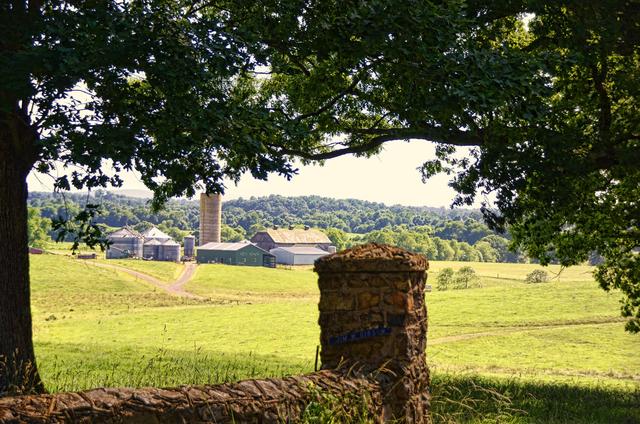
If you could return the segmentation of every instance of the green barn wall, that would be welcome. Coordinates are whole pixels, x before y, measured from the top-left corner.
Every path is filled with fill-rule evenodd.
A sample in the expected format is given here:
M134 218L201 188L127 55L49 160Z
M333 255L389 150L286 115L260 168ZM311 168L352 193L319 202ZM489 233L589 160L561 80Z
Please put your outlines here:
M252 266L263 266L263 256L265 252L255 246L249 245L248 246L236 251L220 250L206 250L198 249L196 255L196 259L198 263L221 263L233 265Z

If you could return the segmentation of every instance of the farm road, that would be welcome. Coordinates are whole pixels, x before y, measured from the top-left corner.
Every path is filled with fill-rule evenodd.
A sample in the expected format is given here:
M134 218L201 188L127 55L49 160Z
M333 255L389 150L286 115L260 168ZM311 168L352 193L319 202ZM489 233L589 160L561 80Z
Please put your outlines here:
M168 284L150 275L118 265L108 264L99 262L85 261L85 263L98 267L117 270L125 273L145 281L156 287L161 289L170 294L201 300L205 299L201 296L185 291L183 287L194 275L197 265L192 263L186 263L182 273L173 283Z

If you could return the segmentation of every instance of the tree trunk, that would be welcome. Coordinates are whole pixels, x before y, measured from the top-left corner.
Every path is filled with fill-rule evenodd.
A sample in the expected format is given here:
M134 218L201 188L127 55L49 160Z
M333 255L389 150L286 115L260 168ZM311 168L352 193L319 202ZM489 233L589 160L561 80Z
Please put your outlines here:
M44 388L37 370L32 339L32 324L30 302L29 260L27 226L27 186L26 179L34 160L29 152L34 140L28 136L28 132L18 131L7 131L15 128L5 114L0 114L0 134L0 395L34 393L44 392ZM17 143L15 138L23 138L22 143Z

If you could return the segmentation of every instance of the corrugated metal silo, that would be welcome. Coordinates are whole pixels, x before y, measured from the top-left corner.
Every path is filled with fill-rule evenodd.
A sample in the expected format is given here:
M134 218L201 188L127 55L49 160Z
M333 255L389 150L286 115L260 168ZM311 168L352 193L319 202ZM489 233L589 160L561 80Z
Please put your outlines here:
M176 242L172 240L168 240L159 246L159 255L158 259L165 261L171 261L178 262L180 259L180 245Z
M184 255L188 257L193 257L195 253L195 237L193 236L185 236L183 240L184 242Z
M156 259L159 257L159 248L161 244L162 243L155 239L152 239L148 241L145 241L143 249L143 257L147 259L151 258Z
M108 259L114 259L132 257L143 257L143 245L144 239L141 234L140 234L134 230L127 228L121 228L121 229L109 235L108 238L110 245L107 250L106 257Z

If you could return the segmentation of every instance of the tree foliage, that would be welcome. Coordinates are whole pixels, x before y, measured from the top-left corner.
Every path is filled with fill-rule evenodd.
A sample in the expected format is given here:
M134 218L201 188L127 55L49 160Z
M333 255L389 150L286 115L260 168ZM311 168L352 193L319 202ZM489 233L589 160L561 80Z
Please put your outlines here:
M548 282L549 278L549 277L547 272L543 270L534 270L527 275L525 279L525 282L531 284Z
M290 178L296 173L294 158L317 162L346 154L372 155L393 140L423 139L437 143L436 157L421 168L424 179L440 171L452 175L451 186L459 192L456 204L472 204L477 193L495 195L495 204L485 203L484 216L493 229L509 229L515 244L544 264L554 260L568 266L586 260L594 251L605 259L595 276L604 289L620 289L626 297L622 312L630 318L627 329L640 332L640 267L638 219L640 215L640 126L638 92L640 88L640 9L634 1L453 0L444 2L384 0L352 1L137 0L88 2L11 0L0 3L0 155L1 213L20 227L20 243L26 244L26 176L31 169L52 173L56 165L68 170L56 177L55 186L60 190L121 185L120 171L135 169L154 194L154 207L160 207L170 196L193 195L197 189L222 193L226 177L236 181L244 171L264 180L272 171ZM11 307L28 304L28 259L23 246L11 246L1 254L14 255L20 271L3 274L2 286L15 288ZM72 227L56 221L53 225L93 245L101 230L91 222L98 212L91 207L74 216L81 222ZM454 154L456 146L472 147L464 158ZM8 209L11 202L22 202L13 216ZM528 29L522 19L523 13L532 14ZM19 328L31 328L28 313ZM389 216L380 216L379 226L387 226ZM463 246L459 246L465 257L474 254Z
M440 270L436 277L436 289L440 291L444 291L452 287L453 283L454 275L454 270L449 267Z
M41 217L40 211L36 208L29 208L28 215L28 234L29 246L38 247L42 247L51 240L49 233L51 229L51 221L47 218Z
M283 227L292 225L322 228L336 247L340 250L359 244L374 242L391 244L425 255L430 259L493 262L518 262L526 259L508 251L509 240L491 231L481 221L479 210L447 210L438 208L394 206L388 207L383 204L351 199L339 200L315 196L286 197L273 195L267 197L224 201L222 236L223 241L237 241L251 237L259 230L277 225ZM147 200L131 198L100 190L89 196L71 193L63 197L49 193L30 193L29 205L38 207L44 218L61 220L79 213L86 202L101 204L102 213L92 219L107 232L119 227L129 225L141 232L155 225L179 241L188 231L198 236L199 220L198 202L183 199L168 201L163 210L154 212L150 207ZM381 216L385 221L385 227L380 227ZM478 235L488 235L478 240Z
M444 268L439 271L436 277L436 289L442 291L450 289L459 290L480 287L480 279L475 270L469 266L464 266L456 271L449 267Z
M270 103L283 122L294 122L305 136L303 148L293 149L281 143L272 148L310 160L331 158L345 154L368 155L379 151L383 144L395 140L421 139L437 142L436 159L426 162L421 169L424 179L442 171L452 175L451 186L460 193L454 204L472 204L478 194L493 194L496 202L484 202L483 213L493 229L509 228L515 244L544 264L555 260L564 265L579 264L595 252L605 258L595 276L604 289L620 289L625 297L622 313L629 318L627 330L640 331L640 267L638 219L640 215L640 119L639 115L640 65L640 9L634 1L614 0L595 2L498 1L403 2L381 1L363 2L282 3L270 2L234 5L233 13L249 21L249 26L266 41L257 45L256 53L268 57L273 75L260 85L263 99ZM456 156L456 146L471 146L470 155ZM338 140L324 135L342 135ZM528 25L521 17L527 12Z

